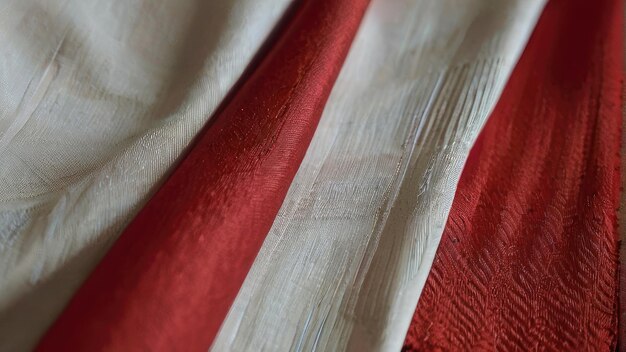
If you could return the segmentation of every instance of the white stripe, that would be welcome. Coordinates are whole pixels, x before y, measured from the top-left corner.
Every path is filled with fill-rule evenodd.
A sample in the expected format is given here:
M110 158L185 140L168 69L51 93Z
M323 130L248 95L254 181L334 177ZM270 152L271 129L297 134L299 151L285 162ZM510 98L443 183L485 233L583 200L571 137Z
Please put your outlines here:
M497 99L544 5L543 0L374 0L367 14L332 94L310 148L276 220L212 348L216 351L305 351L370 350L399 351L436 251L461 171L469 150Z

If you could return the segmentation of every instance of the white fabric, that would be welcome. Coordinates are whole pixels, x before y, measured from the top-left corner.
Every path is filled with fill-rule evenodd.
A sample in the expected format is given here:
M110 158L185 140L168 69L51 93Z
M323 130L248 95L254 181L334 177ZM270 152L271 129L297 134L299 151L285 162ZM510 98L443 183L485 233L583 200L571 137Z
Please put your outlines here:
M212 348L216 351L309 351L314 350L399 351L436 251L464 162L469 150L498 97L544 5L542 0L373 0L329 101L311 146L274 224Z
M288 6L289 0L5 0L0 5L0 351L20 351L30 349L104 252L135 213L236 81Z

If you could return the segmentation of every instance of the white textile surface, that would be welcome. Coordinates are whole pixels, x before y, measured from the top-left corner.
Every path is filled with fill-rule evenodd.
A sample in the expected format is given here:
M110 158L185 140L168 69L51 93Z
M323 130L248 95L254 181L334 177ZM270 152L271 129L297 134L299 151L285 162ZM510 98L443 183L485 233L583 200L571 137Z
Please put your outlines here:
M120 232L145 201L234 84L284 12L291 0L3 0L0 4L0 351L23 351L31 348Z
M543 8L544 0L373 0L326 107L317 132L277 218L212 348L216 351L309 351L314 350L399 351L434 257L462 169L470 148L498 98Z

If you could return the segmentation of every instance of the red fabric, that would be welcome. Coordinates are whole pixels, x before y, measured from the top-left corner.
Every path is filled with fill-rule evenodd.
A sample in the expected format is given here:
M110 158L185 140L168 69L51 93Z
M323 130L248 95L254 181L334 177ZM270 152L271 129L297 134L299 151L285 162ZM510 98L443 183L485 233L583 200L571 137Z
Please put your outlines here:
M40 343L38 350L123 351L206 351L214 338L272 224L311 139L324 106L366 8L368 0L309 0L300 2L268 53L221 113L214 117L212 123L199 137L193 148L162 187L123 233Z
M616 218L619 190L619 145L621 117L622 41L622 0L552 0L547 6L523 55L469 159L460 182L442 240L405 341L404 350L555 350L578 351L615 349L617 331L618 245Z

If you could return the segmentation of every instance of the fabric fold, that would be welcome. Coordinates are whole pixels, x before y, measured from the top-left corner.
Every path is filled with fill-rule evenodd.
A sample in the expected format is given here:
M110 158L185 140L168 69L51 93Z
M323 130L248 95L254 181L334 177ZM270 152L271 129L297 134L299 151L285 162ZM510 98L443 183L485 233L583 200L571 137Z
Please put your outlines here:
M396 351L400 350L437 247L467 153L498 97L544 5L543 1L457 0L373 0L329 100L311 145L269 234L212 347L213 351L307 351L311 350Z
M150 196L235 83L292 0L259 1L255 0L6 0L1 3L0 18L0 351L22 351L31 349L120 233Z
M617 340L618 242L616 216L620 185L619 162L623 49L623 0L556 0L549 2L503 94L473 150L458 187L444 234L405 342L404 350L614 350Z
M292 16L280 30L270 49L223 110L215 116L170 177L131 223L77 293L68 306L40 343L39 351L64 349L125 351L168 350L198 351L208 349L241 285L270 227L309 144L325 103L369 1L308 0L297 3Z

